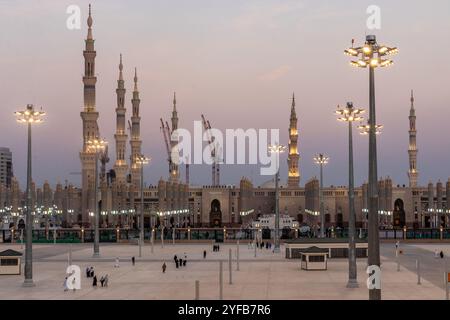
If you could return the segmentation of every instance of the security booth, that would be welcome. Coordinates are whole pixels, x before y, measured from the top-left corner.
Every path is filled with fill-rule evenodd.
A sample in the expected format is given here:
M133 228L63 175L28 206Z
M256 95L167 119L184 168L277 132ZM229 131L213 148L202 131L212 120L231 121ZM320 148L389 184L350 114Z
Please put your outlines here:
M301 270L327 270L327 258L329 253L329 249L319 248L314 246L306 249L302 250L301 255Z
M9 249L4 251L0 252L0 275L20 275L21 273L21 259L22 253L18 252L14 250Z

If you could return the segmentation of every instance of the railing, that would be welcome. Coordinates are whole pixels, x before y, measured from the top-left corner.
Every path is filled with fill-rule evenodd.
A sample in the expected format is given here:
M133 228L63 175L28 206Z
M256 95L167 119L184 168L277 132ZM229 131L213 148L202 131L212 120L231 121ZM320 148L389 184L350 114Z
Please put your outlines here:
M256 233L260 232L258 236L265 240L273 238L273 230L267 229L256 230L252 229L228 228L177 228L173 229L167 228L162 229L154 228L154 241L161 241L161 232L163 232L163 238L167 241L172 241L174 235L176 241L215 241L219 242L241 240L253 240ZM43 229L41 230L33 230L33 242L36 243L89 243L94 241L94 229ZM433 239L437 240L442 239L450 239L450 229L423 228L419 229L407 229L406 232L402 229L393 229L379 230L379 236L380 240L401 240L405 239L409 240L413 239L422 240ZM131 242L136 241L139 237L139 230L133 229L99 228L100 242ZM281 230L280 234L282 240L313 237L319 233L302 233L293 229L286 228ZM13 242L20 243L21 239L21 232L17 230L0 230L0 242L8 243ZM348 238L348 228L337 228L333 230L328 229L327 237L336 238ZM356 239L367 239L367 229L356 228ZM147 228L144 231L144 236L146 241L150 240L153 229ZM23 241L25 241L25 234L23 234Z

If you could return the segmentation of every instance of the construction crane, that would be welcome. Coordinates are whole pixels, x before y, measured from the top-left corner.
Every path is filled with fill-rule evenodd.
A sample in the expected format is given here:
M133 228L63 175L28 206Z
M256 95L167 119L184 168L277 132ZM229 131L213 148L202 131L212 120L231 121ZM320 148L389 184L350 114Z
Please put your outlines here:
M169 142L171 134L170 133L170 128L167 122L167 120L165 124L162 118L160 119L161 125L161 130L163 135L166 148L166 150L168 158L167 158L169 166L169 175L172 176L172 163L171 150Z
M185 174L186 175L185 179L186 181L186 185L189 186L190 182L190 174L189 170L190 170L189 158L187 155L185 158L186 163L185 161L186 170Z
M203 114L201 116L204 129L205 129L207 136L208 142L210 149L212 161L212 186L216 186L220 185L220 164L218 160L218 155L219 157L218 151L216 155L216 149L217 145L214 144L215 140L215 138L211 133L211 126L209 120L206 120L206 119Z

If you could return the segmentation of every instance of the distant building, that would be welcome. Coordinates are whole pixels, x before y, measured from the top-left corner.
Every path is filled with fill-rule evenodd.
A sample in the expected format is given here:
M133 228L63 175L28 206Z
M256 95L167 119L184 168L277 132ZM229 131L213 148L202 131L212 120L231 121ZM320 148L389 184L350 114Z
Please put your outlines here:
M0 148L0 185L2 185L5 187L9 188L11 185L11 180L13 176L12 154L9 148L1 147Z

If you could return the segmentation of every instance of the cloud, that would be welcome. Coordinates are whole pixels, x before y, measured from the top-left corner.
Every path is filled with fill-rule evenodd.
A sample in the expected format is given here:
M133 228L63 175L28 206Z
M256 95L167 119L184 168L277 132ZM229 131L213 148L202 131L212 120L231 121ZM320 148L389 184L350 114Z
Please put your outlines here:
M283 21L283 18L292 13L297 12L304 7L303 2L298 0L283 2L285 3L274 2L264 5L258 2L247 7L241 15L232 20L232 27L239 30L248 29L255 27L263 27L271 29L278 28Z
M258 77L259 80L268 82L270 81L274 81L279 79L286 75L288 73L289 73L292 68L291 66L287 65L282 65Z

